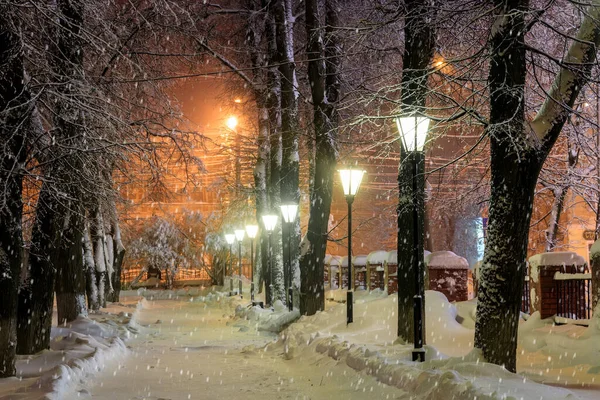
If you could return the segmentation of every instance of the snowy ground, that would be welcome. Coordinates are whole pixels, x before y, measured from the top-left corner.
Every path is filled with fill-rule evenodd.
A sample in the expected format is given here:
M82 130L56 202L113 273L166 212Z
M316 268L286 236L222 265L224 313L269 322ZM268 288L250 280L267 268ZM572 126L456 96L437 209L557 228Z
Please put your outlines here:
M71 327L53 330L53 350L18 362L21 379L0 380L0 399L36 399L51 391L50 398L131 399L250 399L356 399L368 397L387 399L600 399L600 386L595 383L600 373L600 320L593 320L590 329L573 325L557 326L533 316L520 326L518 374L511 374L496 366L484 363L473 349L474 301L452 305L438 292L427 292L427 363L417 364L410 361L411 346L398 343L396 336L396 298L377 291L356 293L355 322L348 327L345 323L345 305L329 300L326 312L298 319L298 312L289 313L280 305L272 312L247 307L247 298L229 297L207 290L192 289L175 291L145 291L142 298L135 292L124 293L121 305L112 306L111 314L94 315L92 320L82 319ZM345 292L328 292L327 298L345 299ZM280 335L274 334L283 326L288 327ZM56 366L66 362L70 367Z

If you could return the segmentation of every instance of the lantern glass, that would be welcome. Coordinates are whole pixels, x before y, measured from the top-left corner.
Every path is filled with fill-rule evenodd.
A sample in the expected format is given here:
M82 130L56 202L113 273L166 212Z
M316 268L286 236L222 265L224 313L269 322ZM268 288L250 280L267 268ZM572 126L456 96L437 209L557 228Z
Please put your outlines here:
M263 215L262 217L265 228L268 232L272 232L275 228L278 219L277 215Z
M423 151L424 146L429 128L430 120L429 118L422 116L408 116L396 118L396 122L399 134L403 142L404 148L408 151Z
M339 171L345 196L355 196L358 191L364 175L365 171L357 169L344 169Z
M250 239L254 239L256 237L259 228L258 225L246 225L246 233Z
M294 204L290 204L286 205L280 205L281 209L283 218L286 223L290 223L295 221L298 210L298 205Z
M239 229L234 231L235 232L235 236L238 241L243 241L245 234L245 230L243 229Z
M235 240L235 235L233 234L225 234L225 239L228 245L229 244L233 244Z

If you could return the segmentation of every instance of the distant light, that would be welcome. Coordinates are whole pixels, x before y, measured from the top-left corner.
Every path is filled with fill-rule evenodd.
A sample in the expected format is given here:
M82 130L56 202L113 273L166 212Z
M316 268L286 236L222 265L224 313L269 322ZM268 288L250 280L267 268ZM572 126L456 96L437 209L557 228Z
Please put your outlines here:
M583 106L587 108L588 106L589 108L589 103L587 102L585 102L584 101Z
M298 205L296 204L289 204L285 205L280 205L284 221L287 223L290 223L295 221L298 209Z
M246 225L246 232L249 238L253 239L256 237L259 227L256 225Z
M234 103L238 103L238 104L242 102L243 101L239 98L235 98L234 101Z
M234 116L230 116L226 121L226 125L229 129L233 130L237 127L238 123L238 119Z
M262 217L263 223L267 232L272 232L274 229L277 223L278 218L277 215L263 215Z
M245 234L245 230L243 229L238 229L240 230L235 230L234 232L237 240L241 242L242 241L243 241Z
M225 234L225 238L227 243L231 245L232 244L234 243L235 239L235 235L233 234Z

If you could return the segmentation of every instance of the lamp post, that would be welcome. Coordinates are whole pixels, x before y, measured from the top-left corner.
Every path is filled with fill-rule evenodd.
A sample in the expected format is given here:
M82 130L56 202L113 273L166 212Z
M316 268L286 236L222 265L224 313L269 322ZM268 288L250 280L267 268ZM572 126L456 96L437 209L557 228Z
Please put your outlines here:
M342 183L343 190L345 195L348 207L348 280L347 303L347 324L352 323L353 321L353 290L354 282L352 270L353 269L352 262L352 204L357 193L365 172L364 170L356 169L343 169L339 171Z
M258 232L258 225L246 225L246 233L250 240L250 244L251 274L250 278L251 282L251 287L250 291L251 295L251 301L254 302L254 278L253 274L254 264L253 245L254 239Z
M404 149L406 149L412 168L413 215L412 242L413 246L412 265L415 275L415 291L413 307L414 331L414 347L412 355L413 361L425 362L425 353L423 347L424 337L423 333L424 319L424 310L422 293L424 292L422 267L423 262L422 221L418 218L424 207L424 190L418 190L417 179L422 172L419 167L424 167L424 154L423 150L430 122L429 118L415 114L395 119Z
M268 264L269 290L269 294L266 299L269 306L273 306L273 297L274 299L273 290L273 276L271 254L271 235L277 223L278 215L263 215L262 218L265 229L268 233Z
M232 246L235 240L235 235L233 234L225 234L225 237L226 241L229 245L229 254L230 258L229 263L229 272L230 276L232 273ZM233 291L233 281L231 276L230 277L230 295Z
M243 229L239 229L234 231L235 233L236 239L238 242L238 261L239 283L239 292L241 298L242 296L243 299L242 286L242 253L241 255L242 244L245 234L245 230Z
M292 231L298 210L298 204L288 204L286 205L280 205L281 208L283 219L287 225L288 247L288 260L286 269L284 271L284 277L286 289L287 301L289 311L293 311L293 300L292 277L292 260L291 253L292 255L291 243Z

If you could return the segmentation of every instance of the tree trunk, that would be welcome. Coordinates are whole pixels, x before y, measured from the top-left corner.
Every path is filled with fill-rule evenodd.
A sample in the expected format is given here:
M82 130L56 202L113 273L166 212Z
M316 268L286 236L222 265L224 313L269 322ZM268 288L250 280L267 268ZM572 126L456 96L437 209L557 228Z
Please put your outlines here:
M420 244L417 261L420 271L415 271L413 258L415 253L413 249L415 239L413 211L414 201L421 199L425 189L424 166L423 157L419 157L417 184L418 195L413 192L412 178L413 170L409 150L401 146L401 161L398 172L399 195L397 210L397 223L398 297L398 336L408 342L414 342L414 297L417 293L415 282L417 272L422 276L421 282L424 282L423 238L425 212L423 204L419 200L417 239ZM424 114L426 109L426 96L429 91L427 82L429 65L433 55L435 43L434 31L429 21L433 8L430 0L408 0L405 6L407 11L404 30L405 41L403 57L403 69L401 87L402 113L408 115L419 113ZM424 285L420 285L420 294L422 298L422 315L425 316ZM425 339L425 324L423 320L423 331Z
M541 163L537 153L529 144L524 134L524 89L526 73L525 47L522 34L524 27L524 15L528 8L527 0L497 1L497 18L490 37L491 55L489 78L490 90L490 124L487 129L491 140L491 188L488 235L483 263L480 269L475 340L475 347L482 349L484 358L489 362L501 365L511 371L516 372L516 359L517 333L528 242L528 235L534 191Z
M324 52L318 5L317 0L307 0L305 4L306 10L306 29L308 40L308 75L311 86L311 92L313 103L315 138L315 175L310 200L310 212L307 233L301 246L300 263L301 279L300 302L300 312L304 315L312 315L324 309L324 261L327 245L329 217L330 213L337 153L337 130L338 118L336 106L339 99L339 87L338 76L339 58L333 57L326 68L323 60ZM334 4L328 0L325 5L326 11L326 24L333 27L338 26L335 22L337 15ZM327 46L331 46L332 50L338 47L338 40L332 30L326 35Z
M84 215L81 205L71 204L69 208L71 210L66 217L60 245L59 256L60 261L57 265L57 272L55 286L57 309L58 325L62 325L66 323L74 320L80 315L87 316L86 294L85 287L85 275L82 246L84 229Z
M270 152L268 186L267 190L270 203L269 212L280 216L280 206L281 202L280 189L282 149L281 134L281 80L276 68L277 60L276 26L273 14L273 8L269 6L266 27L269 63L268 72L268 86L267 107L269 111L270 132L269 136ZM271 235L271 251L269 257L270 272L267 273L266 292L266 299L283 300L285 295L284 291L281 225L281 218L278 218L278 222ZM269 293L272 287L274 293Z
M487 129L491 140L491 189L488 238L481 273L475 331L475 347L481 349L486 360L504 366L511 371L516 371L517 329L522 291L524 268L528 242L528 233L535 183L542 165L557 139L583 86L587 83L600 40L600 27L597 23L600 13L600 0L594 0L585 15L577 36L570 46L563 65L539 111L530 123L531 131L524 131L524 86L526 73L525 56L525 46L523 42L524 16L529 10L527 0L506 1L496 0L496 19L490 39L492 54L490 65L489 81L491 97L490 110L490 124Z
M571 177L573 168L575 167L578 161L579 152L577 149L576 144L572 144L569 140L568 144L567 155L567 171L564 177L564 184L554 190L554 198L551 213L551 218L546 233L546 252L550 252L553 251L557 244L557 237L559 233L560 223L560 218L563 210L564 204L568 191L571 186Z
M559 223L567 193L568 193L569 186L565 185L558 188L554 191L554 198L550 217L550 221L548 227L546 231L546 252L552 252L555 248L557 244L557 239L559 232L560 227Z
M269 131L269 122L268 111L261 99L259 102L259 123L258 156L254 170L256 209L256 220L260 222L263 215L268 214L267 177L267 161L269 158L269 143L268 139ZM268 258L267 249L268 234L265 229L261 229L257 241L257 247L254 277L255 289L257 293L262 291L262 285L265 281L265 276L267 269Z
M96 286L98 291L98 303L100 307L106 307L105 289L107 276L106 269L106 261L104 241L104 224L99 205L97 205L91 214L91 219L90 232L94 253L95 277Z
M100 307L98 297L98 289L96 279L96 270L93 251L93 246L89 226L90 222L86 220L83 241L84 263L84 268L86 276L86 291L88 303L88 308L91 310L98 310Z
M49 347L54 297L55 267L58 257L62 224L59 217L58 202L51 190L48 183L43 182L36 209L36 219L32 235L32 243L29 255L29 268L26 281L22 286L19 292L17 339L17 354L34 354Z
M23 124L26 114L23 105L26 100L23 95L24 85L21 44L10 17L10 10L5 7L0 7L0 69L2 73L0 77L0 141L4 149L0 156L0 303L0 378L15 375L15 360L17 337L17 319L18 289L22 264L23 249L22 236L22 187L23 177L21 169L26 157L24 133L18 126Z
M299 127L297 83L295 69L294 51L292 2L288 0L278 0L275 5L275 10L276 31L279 69L281 76L281 116L282 156L280 194L282 204L294 204L299 205L300 200L299 179L299 158L298 149ZM285 224L283 246L283 255L285 267L284 280L291 289L293 277L299 269L298 260L298 255L300 239L300 221L297 217L292 226Z

